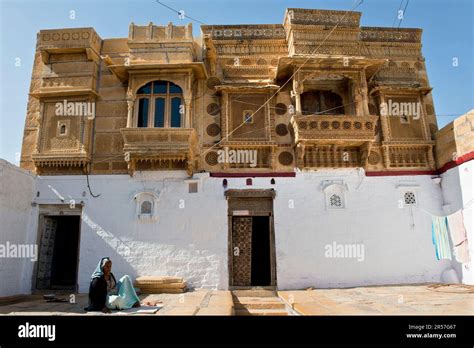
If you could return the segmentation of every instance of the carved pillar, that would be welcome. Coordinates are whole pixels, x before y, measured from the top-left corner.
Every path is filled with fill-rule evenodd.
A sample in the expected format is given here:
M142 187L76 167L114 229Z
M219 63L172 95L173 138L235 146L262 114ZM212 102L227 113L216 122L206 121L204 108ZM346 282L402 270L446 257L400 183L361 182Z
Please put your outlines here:
M228 120L228 112L229 114L228 106L229 104L228 99L229 97L227 92L223 90L222 97L222 102L223 104L221 108L221 129L223 133L222 136L222 140L228 140L227 138L229 133Z
M362 111L364 115L369 115L368 100L368 90L366 76L365 67L360 73L360 91L362 98Z
M132 128L133 126L133 112L134 100L132 99L127 98L127 104L128 110L127 119L127 123L126 127L128 128Z
M303 93L303 88L302 83L300 83L296 77L295 75L295 77L293 80L293 93L295 98L295 102L296 114L300 114L302 113L301 96L302 91Z
M337 167L340 166L341 161L342 163L342 158L340 158L338 157L338 153L337 146L335 145L331 145L331 161L330 165ZM343 151L339 154L343 155Z
M428 163L431 170L432 170L436 169L435 158L434 160L433 150L433 146L429 145L431 146L427 146L427 151L426 149L428 156Z
M192 128L191 114L192 90L192 81L194 77L192 74L186 76L185 81L186 86L183 97L184 97L185 106L184 115L184 127L187 128Z
M384 115L382 111L381 113L381 117L382 133L382 137L381 137L383 141L390 141L391 139L389 126L388 121L388 111L387 113L386 111ZM385 97L382 93L379 96L381 106L384 105L386 106L384 108L380 107L381 110L385 109L387 111L387 107Z
M276 168L276 160L275 147L272 146L270 150L270 166L272 170L275 170Z
M305 146L300 143L296 146L296 166L300 168L304 168L304 158Z
M386 168L389 168L390 166L390 151L388 146L382 146L383 161Z
M184 127L186 128L190 128L192 127L191 122L191 116L190 112L191 108L191 102L192 98L188 96L186 97L185 98L185 105L184 116L185 114L184 121Z
M361 167L364 167L362 168L367 169L368 165L368 159L371 149L372 143L370 142L365 142L361 147L360 149L361 153Z

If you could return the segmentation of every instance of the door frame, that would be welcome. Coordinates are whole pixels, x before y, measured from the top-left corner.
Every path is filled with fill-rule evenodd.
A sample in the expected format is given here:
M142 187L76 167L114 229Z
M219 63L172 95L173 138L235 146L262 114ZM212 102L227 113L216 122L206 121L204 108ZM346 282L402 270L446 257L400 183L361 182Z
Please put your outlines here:
M228 207L228 279L229 289L255 288L251 285L245 287L233 285L233 216L239 217L269 216L270 251L271 281L268 287L277 289L277 272L276 247L274 223L273 202L276 192L272 189L265 190L245 189L239 190L227 190L225 194L229 202ZM261 210L251 204L245 204L249 201L261 201L262 208ZM230 205L232 199L237 206L240 204L247 209L240 210L236 209Z
M45 292L43 291L52 292L60 292L60 290L37 289L37 278L39 259L41 252L41 242L45 229L44 221L45 217L77 216L79 217L79 225L77 249L76 277L75 281L74 290L75 294L78 292L79 270L80 256L81 234L82 218L82 204L76 204L73 209L69 204L40 204L38 207L38 221L36 241L36 245L38 245L38 260L33 264L32 281L32 293Z

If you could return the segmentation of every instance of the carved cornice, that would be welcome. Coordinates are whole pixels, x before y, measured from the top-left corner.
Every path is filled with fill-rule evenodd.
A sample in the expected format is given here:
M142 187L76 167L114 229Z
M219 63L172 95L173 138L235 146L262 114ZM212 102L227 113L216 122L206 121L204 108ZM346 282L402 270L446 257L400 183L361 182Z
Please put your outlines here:
M41 54L42 60L46 65L49 61L50 54L86 53L88 59L98 62L101 43L102 41L93 28L75 28L73 29L64 29L42 30L38 33L37 49Z
M361 41L384 42L400 42L417 43L421 43L422 29L414 28L395 28L373 27L361 27L360 34L359 36Z
M263 24L261 25L202 25L201 30L204 35L208 35L211 39L216 41L221 40L233 40L250 39L254 40L265 39L285 39L285 30L281 24Z
M296 8L288 8L285 14L284 25L285 27L296 24L309 25L329 26L333 26L337 24L341 27L359 27L361 12L355 12L331 10L306 9Z
M271 189L229 189L224 192L225 197L230 198L273 198L277 195L276 194L275 190Z

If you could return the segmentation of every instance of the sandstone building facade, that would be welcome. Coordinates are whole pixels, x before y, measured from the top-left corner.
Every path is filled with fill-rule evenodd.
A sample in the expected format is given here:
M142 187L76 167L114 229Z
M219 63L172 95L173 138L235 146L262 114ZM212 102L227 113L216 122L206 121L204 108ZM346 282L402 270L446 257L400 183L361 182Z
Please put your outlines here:
M33 288L76 287L86 292L89 274L99 257L111 256L115 267L133 275L181 275L194 287L269 286L287 288L438 281L446 270L455 269L462 278L461 266L454 261L436 260L431 242L431 221L428 212L442 214L444 202L440 184L433 179L441 165L435 155L436 118L421 45L422 29L360 27L361 13L288 8L280 25L203 25L200 37L194 37L192 25L130 25L128 38L104 39L92 28L41 30L38 34L20 166L38 174L33 228L41 254L33 273ZM330 256L327 250L340 245L363 251L356 255Z

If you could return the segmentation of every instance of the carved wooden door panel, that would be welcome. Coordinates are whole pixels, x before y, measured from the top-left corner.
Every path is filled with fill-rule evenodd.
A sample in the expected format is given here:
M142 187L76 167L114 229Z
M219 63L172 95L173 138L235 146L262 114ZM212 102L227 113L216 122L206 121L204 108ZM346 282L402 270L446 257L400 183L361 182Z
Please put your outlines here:
M37 289L49 289L51 285L51 271L54 247L55 238L57 226L57 220L49 217L44 217L44 231L41 239L40 252L38 260L37 282L36 285Z
M252 217L233 217L232 234L232 277L234 286L251 286L251 266L252 244Z

